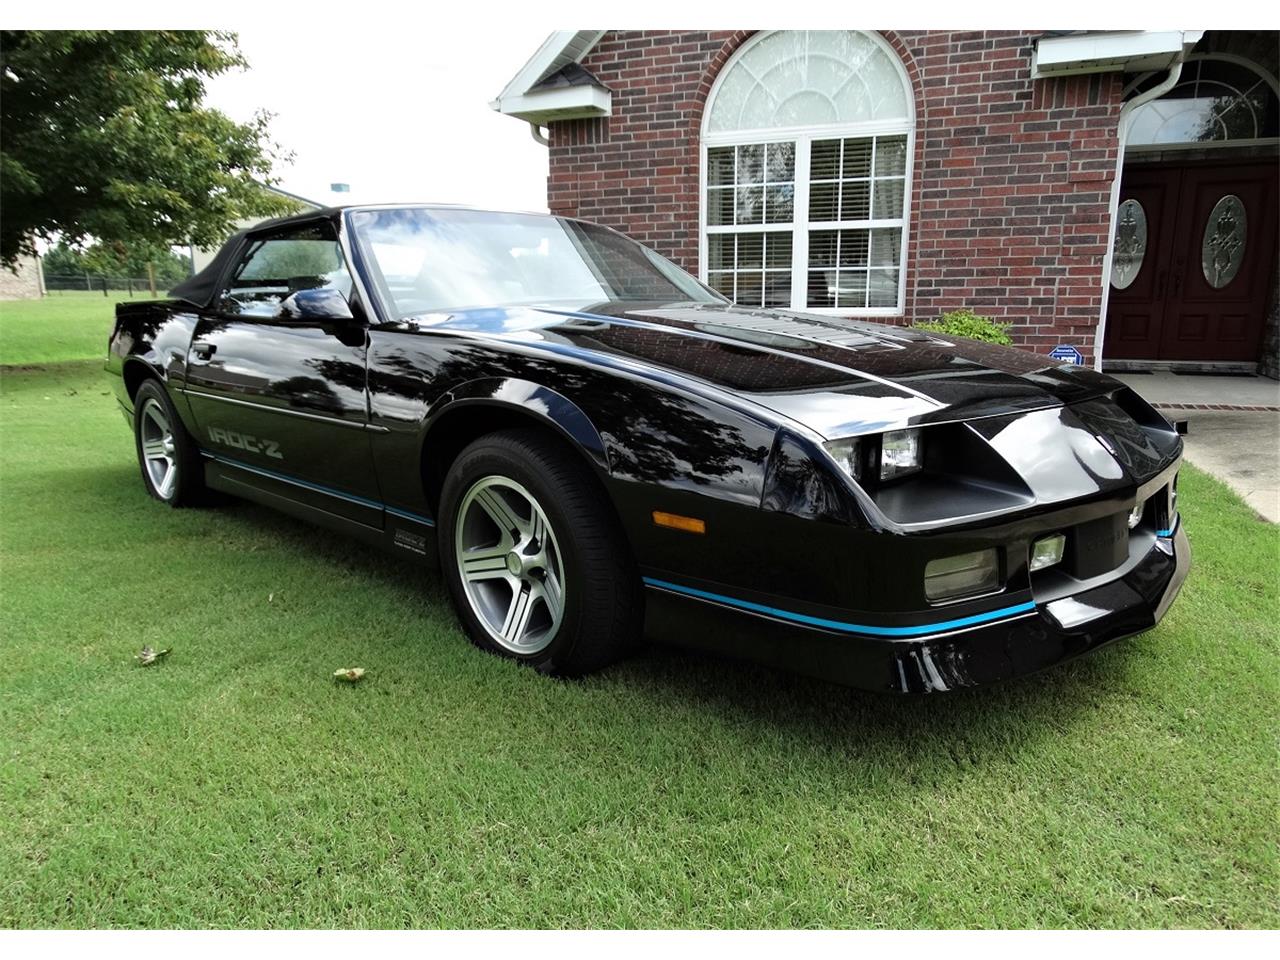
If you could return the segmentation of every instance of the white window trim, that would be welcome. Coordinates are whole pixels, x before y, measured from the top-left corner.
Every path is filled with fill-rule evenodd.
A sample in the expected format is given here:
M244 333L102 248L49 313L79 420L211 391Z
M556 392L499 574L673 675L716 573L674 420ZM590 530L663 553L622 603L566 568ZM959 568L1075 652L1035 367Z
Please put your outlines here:
M887 54L895 67L906 96L908 117L901 119L806 127L792 127L709 133L706 128L723 81L740 57L755 44L772 32L760 31L741 44L721 69L704 105L699 153L699 280L708 284L708 232L746 232L734 226L727 230L707 226L708 156L709 148L779 142L795 142L793 221L789 224L760 224L760 232L789 229L792 233L792 305L787 309L822 315L860 317L905 317L915 146L914 90L904 64L896 52L877 32L863 32ZM852 308L805 306L807 296L809 232L814 229L838 229L842 227L898 227L897 219L811 224L808 219L811 145L814 140L906 135L906 156L897 306ZM803 211L803 225L798 219Z

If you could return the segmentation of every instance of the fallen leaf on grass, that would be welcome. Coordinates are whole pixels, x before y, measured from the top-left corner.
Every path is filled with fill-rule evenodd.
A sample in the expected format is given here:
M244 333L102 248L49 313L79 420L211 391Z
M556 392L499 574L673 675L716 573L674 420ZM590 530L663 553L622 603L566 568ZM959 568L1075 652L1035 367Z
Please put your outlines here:
M139 653L134 655L140 666L148 666L153 664L170 653L170 648L163 649L158 651L154 650L151 646L145 645Z
M363 677L365 673L364 668L354 667L356 668L343 668L335 671L333 675L336 680L353 683L360 681Z

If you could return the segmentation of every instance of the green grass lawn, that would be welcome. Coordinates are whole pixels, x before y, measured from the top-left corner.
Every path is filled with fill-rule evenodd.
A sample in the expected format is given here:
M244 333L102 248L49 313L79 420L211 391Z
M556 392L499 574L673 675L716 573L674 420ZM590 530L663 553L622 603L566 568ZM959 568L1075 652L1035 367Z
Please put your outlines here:
M734 663L656 651L582 682L554 682L472 648L457 629L438 582L422 571L247 503L202 511L170 511L144 496L126 427L95 363L2 374L0 665L0 926L399 926L1276 927L1277 905L1278 536L1220 484L1186 467L1181 500L1196 562L1181 598L1159 629L1030 680L958 695L893 700ZM138 668L131 657L144 644L174 649L157 667ZM360 686L335 686L332 671L357 664L369 672Z
M0 301L0 364L47 364L74 360L105 359L117 301L129 299L124 293L112 292L108 298L98 293L67 292L51 294L40 300Z

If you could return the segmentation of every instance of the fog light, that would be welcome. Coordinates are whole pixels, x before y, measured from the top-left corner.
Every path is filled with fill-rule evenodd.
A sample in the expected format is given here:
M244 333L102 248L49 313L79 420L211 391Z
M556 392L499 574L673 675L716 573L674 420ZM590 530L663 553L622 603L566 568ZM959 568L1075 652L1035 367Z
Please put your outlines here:
M1145 501L1136 504L1129 514L1127 520L1129 530L1135 529L1142 521L1145 509Z
M920 445L920 431L915 429L886 432L882 437L880 479L887 480L920 470L921 466Z
M1062 560L1065 544L1065 537L1060 533L1035 541L1032 547L1029 568L1033 572L1053 566Z
M930 561L925 568L925 595L931 601L948 599L975 593L990 592L1000 586L997 552L994 548Z

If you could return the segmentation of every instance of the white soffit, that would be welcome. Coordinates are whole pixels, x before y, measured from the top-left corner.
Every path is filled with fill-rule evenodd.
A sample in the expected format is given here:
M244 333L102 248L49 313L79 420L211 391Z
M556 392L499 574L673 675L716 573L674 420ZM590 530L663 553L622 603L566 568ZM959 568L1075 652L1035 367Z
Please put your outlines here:
M1203 36L1203 31L1117 31L1113 32L1092 32L1039 38L1032 56L1032 78L1039 78L1114 71L1130 72L1165 69L1184 57Z
M601 86L591 84L535 90L537 85L570 64L579 63L603 36L606 31L558 31L551 34L490 105L496 111L538 124L556 120L610 115L611 109L611 93Z

